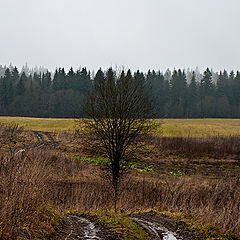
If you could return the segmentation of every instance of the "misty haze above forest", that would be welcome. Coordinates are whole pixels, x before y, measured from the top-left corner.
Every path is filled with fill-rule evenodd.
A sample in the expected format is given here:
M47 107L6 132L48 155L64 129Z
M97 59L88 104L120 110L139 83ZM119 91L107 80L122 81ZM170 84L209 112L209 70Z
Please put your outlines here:
M239 46L240 38L239 28L240 16L239 12L240 0L167 0L120 0L103 0L99 1L93 0L40 0L10 0L1 2L0 15L1 30L0 64L8 64L12 62L19 67L27 62L31 66L45 66L53 72L56 66L78 69L79 63L95 71L101 67L105 69L111 66L125 66L135 71L139 69L146 72L150 69L183 69L189 67L194 70L197 65L202 73L208 67L218 71L225 69L230 72L232 70L236 71L239 67L240 50Z

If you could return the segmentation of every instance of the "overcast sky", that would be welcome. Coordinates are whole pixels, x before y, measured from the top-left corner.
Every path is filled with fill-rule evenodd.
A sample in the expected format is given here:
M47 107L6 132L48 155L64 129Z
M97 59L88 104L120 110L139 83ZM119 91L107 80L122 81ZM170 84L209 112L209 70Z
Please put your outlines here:
M55 67L74 67L85 66L90 69L105 68L116 65L145 71L149 69L184 68L193 68L197 66L202 70L206 67L210 67L215 70L226 69L240 70L240 0L0 0L0 65L11 63L20 67L27 62L29 66L44 66L54 71Z

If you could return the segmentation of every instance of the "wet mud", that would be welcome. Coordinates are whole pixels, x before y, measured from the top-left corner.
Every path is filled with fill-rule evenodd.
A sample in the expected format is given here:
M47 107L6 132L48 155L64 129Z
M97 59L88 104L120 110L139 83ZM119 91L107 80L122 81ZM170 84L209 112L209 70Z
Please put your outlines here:
M203 239L199 236L198 236L186 228L184 222L171 219L163 215L156 214L155 212L151 211L150 212L135 214L131 214L129 217L130 219L138 224L150 234L152 240L198 240Z
M95 221L97 220L92 217L81 215L82 216L74 215L66 215L63 220L62 228L54 235L50 237L50 240L82 240L80 239L89 240L119 240L120 238L102 225L101 225Z

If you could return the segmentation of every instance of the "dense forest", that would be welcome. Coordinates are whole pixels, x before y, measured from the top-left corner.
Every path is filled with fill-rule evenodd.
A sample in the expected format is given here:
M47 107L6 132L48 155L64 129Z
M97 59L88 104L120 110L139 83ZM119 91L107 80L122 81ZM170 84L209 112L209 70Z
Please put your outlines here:
M165 72L150 70L146 73L138 71L134 72L129 71L119 71L119 76L144 80L150 87L152 96L156 109L156 117L175 118L240 118L240 73L231 71L229 74L226 70L215 72L207 68L202 74L197 70L166 70ZM100 69L95 73L88 71L85 67L75 71L71 68L67 73L64 68L58 68L54 74L43 68L36 68L31 70L25 66L20 72L16 67L12 66L8 67L0 65L0 115L15 116L48 117L76 117L81 116L81 104L85 96L91 89L96 78L104 78L111 69L104 72Z

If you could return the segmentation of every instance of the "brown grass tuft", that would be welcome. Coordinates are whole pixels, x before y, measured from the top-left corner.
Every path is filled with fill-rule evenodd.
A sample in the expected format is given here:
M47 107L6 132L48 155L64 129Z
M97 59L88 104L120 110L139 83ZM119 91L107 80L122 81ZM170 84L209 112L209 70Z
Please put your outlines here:
M49 162L52 158L45 156L40 152L31 152L33 153L13 154L0 155L0 239L32 239L36 237L40 238L53 230L53 226L57 223L58 216L56 215L55 211L48 202L45 195L46 193L46 183L51 175L49 174L51 171Z
M151 175L143 175L135 173L131 175L123 181L119 192L118 209L124 212L131 212L148 209L156 209L162 211L178 212L184 214L190 214L200 219L203 225L209 224L216 227L221 227L222 231L235 234L239 238L240 226L240 188L239 181L235 179L228 179L217 181L208 181L199 177L184 177L180 178L170 177L162 177ZM107 183L96 179L90 179L86 181L62 181L51 183L51 192L49 196L62 210L73 209L80 209L84 211L105 210L113 210L112 192Z
M221 157L230 156L235 156L239 155L240 151L240 145L238 144L240 140L240 136L226 137L215 136L215 137L194 138L192 137L168 137L154 138L150 137L145 141L154 144L158 151L167 154L184 155L188 157L198 157L205 156L217 158Z

